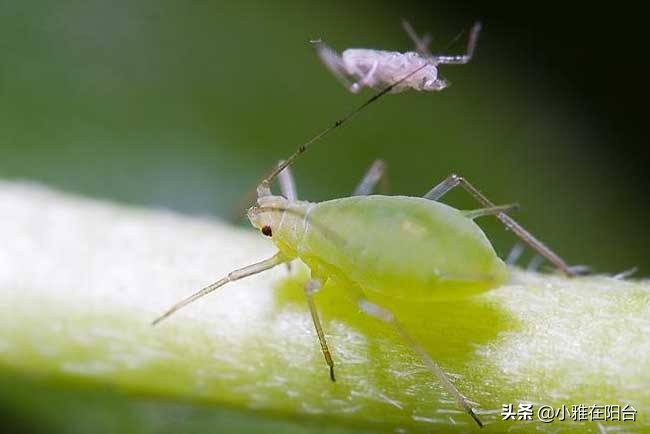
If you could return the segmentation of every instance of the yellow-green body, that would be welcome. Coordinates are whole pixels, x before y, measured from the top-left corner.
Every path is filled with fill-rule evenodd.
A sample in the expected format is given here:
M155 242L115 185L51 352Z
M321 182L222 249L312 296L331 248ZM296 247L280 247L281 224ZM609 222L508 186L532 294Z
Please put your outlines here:
M272 227L274 241L283 254L290 258L297 257L309 266L314 277L325 281L330 278L359 285L365 292L412 299L434 299L457 298L483 291L503 283L507 277L507 267L498 257L483 231L461 211L439 202L414 197L370 195L344 198L314 204L309 202L277 203L278 196L268 200L279 212L269 213L257 225L265 224ZM280 211L289 204L290 211Z

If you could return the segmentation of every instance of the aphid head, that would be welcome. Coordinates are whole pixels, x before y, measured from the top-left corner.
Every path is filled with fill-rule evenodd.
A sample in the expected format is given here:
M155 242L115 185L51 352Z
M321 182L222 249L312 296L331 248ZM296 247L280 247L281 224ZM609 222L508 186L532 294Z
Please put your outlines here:
M308 226L307 221L309 209L314 205L308 202L296 201L290 201L281 196L265 196L258 199L258 206L253 207L248 210L248 217L253 227L259 230L263 236L270 238L286 257L295 257L296 253L296 247Z
M422 90L429 91L438 91L444 89L451 84L444 79L440 78L424 78L422 86Z
M281 223L285 209L289 208L289 201L285 198L281 196L270 195L258 198L258 206L250 208L247 213L249 220L253 227L260 230L263 235L267 237L273 237L274 233Z

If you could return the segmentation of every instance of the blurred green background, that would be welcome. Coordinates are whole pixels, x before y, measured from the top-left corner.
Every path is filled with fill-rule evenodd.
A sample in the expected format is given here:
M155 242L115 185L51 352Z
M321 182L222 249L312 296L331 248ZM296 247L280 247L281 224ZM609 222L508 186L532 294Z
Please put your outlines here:
M315 201L345 196L374 158L387 160L392 193L419 195L453 171L466 175L497 203L520 202L519 220L572 263L592 265L596 270L616 272L637 265L645 275L650 269L645 246L646 183L642 175L639 137L628 134L634 106L626 107L619 78L609 75L606 68L619 68L612 60L626 60L623 53L602 44L602 29L591 19L554 16L551 5L540 14L497 6L481 9L470 3L461 7L442 4L355 2L249 2L167 1L107 2L66 0L59 2L3 2L0 11L0 38L3 56L0 72L0 177L40 181L65 190L137 204L172 208L185 212L227 217L242 197L274 161L287 155L299 144L368 97L348 94L319 63L308 41L320 37L339 50L356 45L406 51L412 45L400 27L400 17L409 18L417 30L434 34L433 51L463 51L465 36L447 49L448 43L477 18L485 21L475 61L470 65L445 67L442 72L454 86L436 95L411 93L389 96L310 151L295 167L301 195ZM483 223L501 253L509 249L515 240L491 222ZM457 192L448 199L459 207L477 206ZM602 59L598 69L592 68L590 50ZM618 93L618 105L601 96Z
M434 34L433 51L463 51L465 36L448 48L448 43L477 18L485 21L475 61L467 66L448 66L441 71L454 85L442 93L391 95L312 149L294 168L302 197L317 201L346 195L373 159L380 156L388 162L392 194L419 195L453 171L467 176L497 203L519 202L522 207L516 218L572 263L592 265L596 270L615 272L637 265L645 275L650 269L646 252L645 156L638 154L645 146L644 135L635 136L635 107L625 103L633 98L619 75L610 74L634 47L635 37L618 31L635 27L629 20L617 21L610 11L589 10L590 15L564 10L560 19L551 3L540 11L471 4L366 2L251 2L167 1L107 2L70 0L59 2L2 2L0 8L0 43L3 51L0 72L0 177L40 181L65 190L137 204L226 217L272 163L368 97L348 94L319 63L308 41L320 37L338 50L355 46L405 50L412 46L400 26L400 17L409 18L417 30ZM484 224L499 251L505 253L514 243L512 236L487 220ZM470 209L477 206L458 192L449 197L450 203ZM624 70L639 74L639 68L631 65ZM606 35L598 20L609 25Z
M644 102L647 91L639 84L649 69L635 54L645 50L640 20L634 12L546 3L521 10L505 5L483 5L478 2L294 2L126 1L110 2L65 0L57 2L36 1L0 2L0 178L33 180L72 192L135 204L227 218L271 165L372 94L353 95L344 90L318 60L308 41L319 37L338 50L357 46L407 51L412 45L400 27L400 18L407 18L420 33L427 31L434 35L433 51L463 52L465 35L448 47L459 31L468 29L476 18L485 22L475 60L468 66L448 66L441 71L454 85L441 93L389 95L309 151L294 167L301 197L316 201L347 195L374 158L381 157L388 163L391 193L420 195L453 171L466 176L497 203L520 202L517 219L571 263L591 265L598 272L618 272L638 265L642 277L650 273L650 260L647 256L647 144ZM494 222L481 222L502 255L508 252L516 240ZM462 192L451 193L447 202L466 209L477 207ZM50 392L37 386L31 397Z

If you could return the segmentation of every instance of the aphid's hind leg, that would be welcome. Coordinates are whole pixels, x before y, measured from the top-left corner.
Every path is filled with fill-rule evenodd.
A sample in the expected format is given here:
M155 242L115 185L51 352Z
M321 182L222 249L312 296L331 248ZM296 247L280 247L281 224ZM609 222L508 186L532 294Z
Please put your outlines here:
M469 414L481 428L483 424L467 398L461 393L451 381L447 375L440 367L422 348L406 331L391 311L371 302L364 298L359 298L358 303L361 310L365 313L391 325L400 336L421 359L428 369L441 383L450 395L452 395L463 410Z
M335 383L334 364L326 340L316 305L314 301L313 294L321 288L321 282L316 279L311 279L306 282L304 289L314 326L318 336L322 352L326 362L329 367L330 377L331 381Z
M508 229L517 235L522 240L550 262L557 268L566 274L572 276L577 274L576 270L572 269L563 259L519 224L513 219L503 212L499 212L496 216L504 225ZM437 201L448 192L459 185L480 203L484 206L490 208L496 207L493 203L468 181L464 178L455 174L452 174L425 194L424 198Z
M386 169L386 165L384 161L380 159L376 159L366 172L361 180L357 185L352 194L352 196L364 196L369 195L373 192L374 188L378 182L386 180L385 173Z
M236 281L249 276L263 272L287 261L287 259L282 253L278 252L272 257L267 259L230 272L227 276L193 294L185 299L175 304L163 314L153 321L151 325L156 325L161 321L187 305L214 291L227 283Z

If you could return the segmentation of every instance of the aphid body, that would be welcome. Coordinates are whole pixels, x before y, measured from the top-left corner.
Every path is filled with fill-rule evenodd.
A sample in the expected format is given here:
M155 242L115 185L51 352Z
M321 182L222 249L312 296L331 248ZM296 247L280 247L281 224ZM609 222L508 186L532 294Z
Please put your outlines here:
M466 54L450 56L446 55L432 55L427 48L429 37L419 38L408 22L403 22L404 28L416 44L416 51L401 52L362 48L352 48L344 50L340 55L332 49L319 40L314 42L319 56L325 65L351 92L356 93L365 87L379 89L392 86L390 92L396 93L411 89L419 91L438 91L448 87L449 83L439 76L438 66L444 64L465 64L471 60L481 27L480 23L476 23L470 33Z
M438 202L416 197L372 195L368 196L355 196L316 203L302 201L291 203L281 196L268 196L260 198L260 207L249 210L249 218L253 226L261 230L269 228L273 242L287 259L299 258L309 266L313 278L323 281L333 279L345 286L359 286L366 293L378 292L387 295L414 300L421 299L448 299L476 293L499 285L506 279L507 273L504 263L499 259L486 236L467 213ZM276 212L258 212L266 208L279 210Z
M482 426L481 421L471 404L458 390L445 373L411 337L390 310L371 301L372 294L379 294L382 300L398 297L414 301L425 300L456 299L490 289L503 283L508 275L504 262L498 257L484 233L472 219L494 214L510 229L546 257L569 270L560 258L505 214L513 205L495 206L462 177L452 174L422 197L371 195L373 188L383 174L384 166L380 159L373 164L350 197L315 203L298 200L288 164L305 150L302 146L297 153L284 162L258 186L257 206L251 207L247 214L252 225L275 243L279 251L270 258L239 269L176 304L156 320L155 324L187 305L226 284L289 262L299 257L309 268L312 278L305 284L305 294L324 357L330 369L330 378L334 381L334 364L312 294L325 283L332 281L345 288L363 312L390 324L418 355L463 410ZM445 194L460 185L486 207L470 211L461 211L437 201ZM272 195L270 181L278 177L283 195Z
M419 71L393 88L391 92L396 93L411 89L422 91L433 91L445 89L449 84L443 79L438 77L438 67L423 56L416 52L401 52L358 48L351 48L343 51L340 60L345 74L356 81L350 85L351 92L358 92L363 86L377 89L385 87L397 81L410 71L417 70ZM320 55L325 56L334 52L322 47Z

